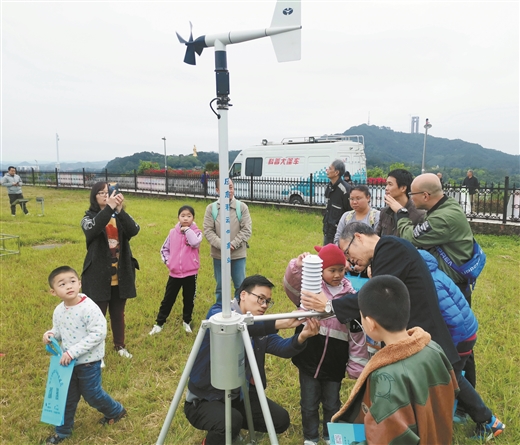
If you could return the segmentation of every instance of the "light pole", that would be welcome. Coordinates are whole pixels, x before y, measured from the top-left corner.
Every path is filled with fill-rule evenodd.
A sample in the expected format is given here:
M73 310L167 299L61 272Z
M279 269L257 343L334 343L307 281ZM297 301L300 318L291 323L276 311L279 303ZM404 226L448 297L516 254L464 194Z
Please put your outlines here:
M163 137L162 139L164 142L164 151L165 167L165 174L167 171L167 162L166 145L166 137Z
M422 172L424 175L425 171L425 162L426 144L426 140L429 128L433 127L432 126L429 122L429 121L428 117L426 120L426 124L424 126L425 130L424 143L423 148L422 167Z
M57 160L56 167L59 172L60 169L59 152L59 147L58 143L59 141L59 137L57 133L56 134L56 142L57 156Z

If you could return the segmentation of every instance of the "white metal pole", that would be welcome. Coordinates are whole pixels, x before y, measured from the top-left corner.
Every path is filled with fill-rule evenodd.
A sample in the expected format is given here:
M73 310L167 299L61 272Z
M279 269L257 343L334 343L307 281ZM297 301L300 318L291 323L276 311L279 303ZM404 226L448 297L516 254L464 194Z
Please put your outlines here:
M424 175L425 171L425 162L426 144L426 140L428 132L428 129L432 127L433 126L429 123L429 119L426 119L426 123L424 126L425 130L424 141L423 149L422 166L422 172Z
M59 150L59 143L58 145L59 140L59 136L56 132L56 142L57 158L57 162L56 167L59 172L60 169Z
M166 137L163 137L162 139L164 142L164 157L165 169L165 173L167 170L167 160L166 143Z

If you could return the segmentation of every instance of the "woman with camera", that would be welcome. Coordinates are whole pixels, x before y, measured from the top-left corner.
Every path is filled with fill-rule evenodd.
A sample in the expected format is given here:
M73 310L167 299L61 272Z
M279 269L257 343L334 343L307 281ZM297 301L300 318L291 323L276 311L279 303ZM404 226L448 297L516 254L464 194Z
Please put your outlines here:
M137 260L132 257L129 241L132 237L138 234L140 227L123 208L124 197L119 191L117 187L113 187L105 182L98 182L92 187L90 195L90 206L81 222L82 228L86 238L87 252L82 273L82 291L98 305L105 316L109 310L114 346L119 355L126 358L132 358L125 345L125 307L127 299L136 297L135 276L135 270L139 268Z

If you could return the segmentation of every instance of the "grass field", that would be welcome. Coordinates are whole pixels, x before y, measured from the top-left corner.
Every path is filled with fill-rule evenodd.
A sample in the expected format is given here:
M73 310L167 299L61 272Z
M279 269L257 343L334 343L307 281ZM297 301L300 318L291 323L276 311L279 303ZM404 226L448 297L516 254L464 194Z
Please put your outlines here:
M2 444L39 444L52 432L52 427L39 422L49 359L41 340L42 334L51 327L53 311L59 300L49 294L46 279L52 268L67 264L81 271L86 248L79 222L88 206L88 190L71 191L24 187L25 196L32 199L29 204L30 216L25 217L19 210L16 218L11 218L5 189L0 195L0 232L21 236L21 254L0 258L1 357L0 404L1 425L0 440ZM168 276L167 270L160 260L159 250L169 230L176 220L177 209L186 202L196 209L195 221L202 225L204 209L210 200L163 199L127 196L127 210L141 226L141 232L131 243L134 255L142 266L137 276L138 297L127 303L127 347L135 356L130 360L122 359L112 349L112 335L108 332L103 387L127 408L130 416L113 426L104 428L96 423L100 415L81 400L76 416L75 432L66 444L152 444L156 441L195 337L184 332L181 325L181 301L177 303L162 333L151 338L148 333L153 325ZM520 444L520 324L519 277L520 237L476 236L488 256L488 264L479 280L473 297L474 309L480 324L476 353L478 382L477 388L489 406L507 426L506 432L496 440L499 444ZM291 258L321 242L321 216L296 211L251 205L253 229L247 263L247 274L262 273L276 284L273 296L276 303L271 312L288 312L293 306L283 292L282 280L286 265ZM289 409L293 425L279 439L280 444L302 444L297 370L290 361L267 356L268 396ZM200 251L201 261L194 321L202 320L214 300L214 281L208 243L203 241ZM174 418L167 440L168 444L200 444L205 433L193 429L185 419L181 405ZM473 424L455 427L455 444L475 443L466 438ZM37 216L40 210L34 200L37 195L45 197L45 216ZM354 382L345 379L341 399L345 400ZM56 248L39 250L33 247L57 243ZM265 436L260 443L269 444Z

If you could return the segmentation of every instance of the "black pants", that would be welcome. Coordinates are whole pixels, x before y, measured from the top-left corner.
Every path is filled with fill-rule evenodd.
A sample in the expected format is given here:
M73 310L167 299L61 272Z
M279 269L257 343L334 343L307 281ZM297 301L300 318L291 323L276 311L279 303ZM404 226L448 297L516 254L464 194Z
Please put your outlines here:
M180 289L182 288L183 298L183 321L189 324L192 319L192 314L194 307L194 302L196 294L196 290L197 274L182 278L174 278L170 276L167 283L164 297L161 303L159 311L156 320L157 325L162 326L166 321L170 314Z
M185 402L184 411L187 419L196 429L207 431L206 441L206 445L225 445L225 405L223 400L210 402L204 400L200 400L192 403ZM235 440L238 436L241 429L248 429L244 403L237 398L232 401L232 439ZM267 400L276 433L280 434L287 430L290 425L290 420L288 412L283 408L268 398ZM263 432L267 432L267 429L256 390L252 385L249 393L254 427L255 431Z
M476 367L474 355L474 352L472 351L466 362L464 368L466 381L467 380L475 389L476 385ZM459 288L465 297L470 307L471 307L471 303L472 291L470 287L466 283L462 284L456 284Z
M16 205L13 205L13 202L19 199L24 199L23 194L19 193L20 194L8 194L11 206L11 214L14 215L16 214ZM26 207L26 203L21 203L19 204L23 212L27 215L28 211Z

